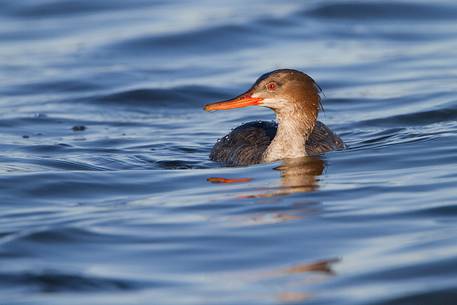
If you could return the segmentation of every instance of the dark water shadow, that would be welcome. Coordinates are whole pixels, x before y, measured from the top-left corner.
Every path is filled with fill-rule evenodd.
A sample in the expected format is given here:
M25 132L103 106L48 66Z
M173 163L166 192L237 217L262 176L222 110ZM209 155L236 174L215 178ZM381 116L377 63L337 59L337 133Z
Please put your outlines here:
M354 21L364 21L397 20L415 20L428 21L448 19L454 19L457 15L457 10L455 6L445 5L436 5L432 3L411 3L395 1L388 4L382 3L354 1L347 1L339 3L329 1L314 8L303 13L303 14L317 18L330 19L340 19Z

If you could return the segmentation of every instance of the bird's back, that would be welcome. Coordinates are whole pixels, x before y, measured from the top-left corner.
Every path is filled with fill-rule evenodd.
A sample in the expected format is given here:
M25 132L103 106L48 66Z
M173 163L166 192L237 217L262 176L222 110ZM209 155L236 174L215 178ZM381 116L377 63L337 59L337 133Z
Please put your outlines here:
M307 140L305 144L305 149L308 155L315 155L334 150L342 149L345 148L345 145L341 138L337 135L329 128L323 123L317 120L315 126L311 134Z
M210 160L223 163L228 166L240 166L259 163L261 162L263 153L267 148L273 139L276 133L277 125L273 122L257 121L255 122L249 122L234 129L228 134L219 140L214 146L210 154Z
M223 163L227 166L242 166L261 163L263 154L270 144L276 134L277 126L276 122L257 121L255 122L249 122L234 129L227 135L220 139L214 146L210 154L210 160ZM345 148L342 140L329 129L326 125L318 120L313 130L305 145L305 149L308 155L316 155L327 151Z

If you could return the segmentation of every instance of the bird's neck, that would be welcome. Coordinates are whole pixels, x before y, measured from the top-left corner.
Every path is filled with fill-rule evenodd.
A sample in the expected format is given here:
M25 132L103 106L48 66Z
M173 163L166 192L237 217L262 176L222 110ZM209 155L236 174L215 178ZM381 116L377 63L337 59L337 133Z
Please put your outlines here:
M292 112L281 112L276 113L276 117L278 125L276 135L266 150L263 155L263 162L271 162L283 159L302 157L307 155L305 147L305 144L315 125L316 117L311 115L297 115L297 113Z

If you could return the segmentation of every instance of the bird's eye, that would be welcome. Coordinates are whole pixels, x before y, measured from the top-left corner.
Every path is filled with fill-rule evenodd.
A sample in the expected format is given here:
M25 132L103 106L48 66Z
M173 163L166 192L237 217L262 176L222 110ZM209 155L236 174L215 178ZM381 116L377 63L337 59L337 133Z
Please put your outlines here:
M268 91L272 92L276 90L277 86L278 85L274 82L271 82L267 84L266 87Z

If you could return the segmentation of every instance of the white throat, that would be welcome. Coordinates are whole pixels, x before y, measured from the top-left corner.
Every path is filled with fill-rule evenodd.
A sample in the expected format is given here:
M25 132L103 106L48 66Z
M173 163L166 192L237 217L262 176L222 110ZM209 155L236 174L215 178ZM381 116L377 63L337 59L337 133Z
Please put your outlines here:
M278 120L278 126L276 135L266 150L263 155L263 161L267 162L271 162L276 161L281 159L302 157L307 155L306 153L305 146L306 140L304 131L301 130L304 128L299 128L296 123L289 120L282 121Z
M307 155L305 144L315 125L315 117L311 118L293 107L287 108L282 107L280 110L276 109L276 117L278 125L276 135L268 147L263 154L263 162L271 162L283 159L292 158L303 157Z

